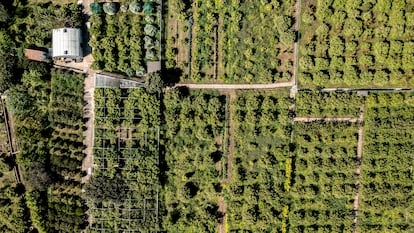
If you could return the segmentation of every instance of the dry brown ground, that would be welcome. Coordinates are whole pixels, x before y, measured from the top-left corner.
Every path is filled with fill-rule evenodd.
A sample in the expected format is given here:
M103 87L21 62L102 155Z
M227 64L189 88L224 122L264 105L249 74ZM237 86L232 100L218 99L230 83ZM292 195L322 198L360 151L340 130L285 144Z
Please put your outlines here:
M84 108L84 118L88 119L84 125L86 129L83 133L83 137L84 139L83 144L86 146L84 150L85 157L82 164L82 171L87 171L93 167L93 152L94 130L94 72L90 72L84 82L84 100L86 104ZM82 178L82 183L86 182L90 176L89 174Z
M361 187L361 169L362 165L363 147L363 132L364 134L363 124L365 109L365 105L362 105L361 107L359 120L361 123L360 127L358 131L358 137L357 154L358 166L356 172L358 178L357 179L356 185L357 189L353 205L353 209L355 214L353 224L354 222L354 230L353 232L355 233L357 228L357 221L359 209L359 200Z
M229 141L227 157L227 178L221 181L222 184L228 184L231 182L232 176L232 166L234 147L234 122L232 118L233 108L232 103L235 101L236 97L236 93L233 89L232 91L222 92L220 93L224 94L224 93L229 95L230 97L228 112L229 111L228 117L229 127ZM221 192L219 194L218 201L218 205L219 209L217 210L221 213L222 217L219 219L218 228L218 232L220 233L224 233L226 232L225 225L226 225L225 218L227 207L227 206Z

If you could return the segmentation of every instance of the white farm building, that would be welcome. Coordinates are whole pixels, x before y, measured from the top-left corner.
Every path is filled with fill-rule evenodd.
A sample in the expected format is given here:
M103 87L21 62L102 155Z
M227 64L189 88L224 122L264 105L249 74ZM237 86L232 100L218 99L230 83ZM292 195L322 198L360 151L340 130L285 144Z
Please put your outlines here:
M81 29L77 28L60 28L58 29L53 29L52 42L52 55L53 59L70 59L78 61L82 60L83 56L82 51L82 40Z

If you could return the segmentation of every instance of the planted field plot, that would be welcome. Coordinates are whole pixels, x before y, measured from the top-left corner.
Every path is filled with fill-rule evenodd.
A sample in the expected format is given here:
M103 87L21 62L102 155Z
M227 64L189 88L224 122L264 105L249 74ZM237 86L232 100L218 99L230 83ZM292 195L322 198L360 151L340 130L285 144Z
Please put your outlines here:
M293 26L295 22L294 17L294 1L253 1L243 0L231 1L227 0L215 1L206 1L196 0L192 1L174 0L169 2L169 21L174 25L169 25L167 41L167 45L172 45L171 49L167 49L166 54L169 68L176 64L181 69L187 62L191 62L190 67L184 71L190 72L191 79L196 82L257 83L269 83L289 80L293 72L293 47L295 36Z
M102 15L93 14L90 19L91 25L90 31L91 36L89 44L93 49L92 54L95 61L93 65L94 69L123 73L129 76L141 76L146 73L148 61L157 61L161 59L160 44L160 31L158 7L156 3L152 2L150 11L146 13L139 13L135 14L128 10L125 12L120 11L113 15L104 14Z
M295 112L297 116L304 117L323 117L327 118L332 117L352 117L357 118L360 114L361 107L364 101L364 96L359 96L354 92L341 93L333 92L303 91L299 91L296 95L295 108Z
M51 172L53 175L53 181L48 190L47 205L49 232L67 232L80 231L84 228L86 224L84 211L86 206L83 199L81 199L81 168L83 156L83 127L83 75L67 73L60 71L52 72L50 99L48 110L49 114L48 118L52 129L51 136L49 140L49 151L50 155L49 164Z
M274 0L268 1L260 1L239 0L235 1L215 1L221 3L217 8L220 9L218 17L222 16L221 20L220 31L222 37L220 47L223 53L222 66L224 71L223 78L226 82L243 83L269 83L290 80L293 72L293 61L294 59L293 48L295 37L293 26L295 22L294 15L296 10L294 8L295 1L278 1Z
M16 160L22 169L22 182L26 191L25 196L27 206L30 212L30 223L40 232L66 232L81 231L86 225L84 210L86 206L81 198L81 168L83 156L82 130L83 122L83 75L57 70L51 71L41 64L36 64L31 70L23 72L22 84L10 90L7 94L8 108L13 114L20 151L17 155Z
M357 232L412 232L414 222L413 163L414 116L414 98L413 93L383 93L379 94L370 94L367 98L367 105L364 144L364 151L362 165L362 188L360 209Z
M95 128L94 161L96 168L91 180L85 187L89 208L88 212L92 220L88 232L159 232L158 210L159 192L159 166L158 155L159 147L160 105L156 96L148 94L142 89L108 89L95 89Z
M414 87L414 43L412 39L414 35L414 13L414 2L401 0L359 1L323 0L313 0L311 1L302 1L301 30L299 68L299 77L300 85L309 87L322 86L376 87Z
M221 177L219 165L223 157L222 149L223 145L225 96L220 96L216 93L204 92L192 92L188 95L174 88L165 94L164 99L166 131L164 136L165 140L165 164L168 169L165 173L166 180L163 192L165 203L166 215L163 220L163 229L168 232L211 232L216 230L218 221L218 194L222 188L219 182Z
M330 122L296 122L294 128L294 140L296 144L296 150L294 160L292 163L295 169L295 175L293 176L291 192L292 197L291 204L289 211L289 232L352 232L354 216L353 207L354 200L357 189L356 185L357 179L355 172L358 166L357 159L358 125L350 123Z
M278 93L274 92L265 93L249 92L244 93L240 92L238 97L234 103L233 115L235 148L232 161L233 165L230 183L225 189L225 199L227 203L227 224L230 232L286 232L287 224L290 182L292 173L292 159L289 146L291 131L291 122L288 109L290 104L287 90Z
M0 211L0 232L25 232L29 231L30 223L29 216L25 213L27 210L25 203L24 195L21 189L19 192L18 186L14 177L12 167L5 157L0 157L0 189L2 194L1 198Z
M166 7L167 11L166 26L166 33L165 60L166 58L165 67L168 69L180 68L183 72L183 75L187 75L189 71L188 69L190 52L191 40L190 42L192 27L189 18L185 13L192 7L189 0L187 4L182 0L168 0Z

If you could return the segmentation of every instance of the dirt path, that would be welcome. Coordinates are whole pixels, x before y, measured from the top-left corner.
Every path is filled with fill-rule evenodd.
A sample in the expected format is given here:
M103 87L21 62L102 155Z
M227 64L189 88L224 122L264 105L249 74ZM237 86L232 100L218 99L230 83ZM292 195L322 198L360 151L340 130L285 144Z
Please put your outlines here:
M220 193L218 199L218 211L221 215L219 219L218 226L218 233L224 233L226 232L225 225L226 224L225 221L226 208L227 208L226 204L223 198L222 193Z
M316 121L333 122L348 122L355 123L363 121L360 119L362 118L327 118L309 117L296 117L292 120L295 122L311 122Z
M85 131L83 132L83 136L84 140L83 143L85 147L84 151L85 157L82 164L82 171L85 171L87 175L84 177L82 177L82 183L85 183L90 178L93 166L93 152L94 130L94 82L94 78L95 72L89 72L88 78L85 78L84 85L84 100L86 104L84 108L84 119L88 120L84 123Z
M230 183L232 178L232 166L233 156L235 145L234 135L235 129L234 125L233 116L234 108L232 103L236 100L236 94L234 91L230 93L229 113L228 115L229 125L229 139L228 158L227 157L228 162L227 175L226 183Z
M297 37L294 44L294 58L293 65L294 69L293 73L294 85L296 88L297 90L298 78L298 53L299 53L298 49L299 45L299 41L300 37L299 38L300 22L300 12L301 0L297 0L295 4L295 10L294 17L296 22L295 25L295 30L297 33Z
M365 105L362 105L361 107L359 121L361 123L360 127L358 131L358 137L357 154L358 166L356 172L357 176L356 189L356 193L353 205L354 215L354 222L353 220L354 227L353 232L356 233L357 231L357 221L359 209L359 200L361 187L361 170L362 164L363 144L363 124L365 109Z
M236 93L233 89L232 91L228 92L229 98L228 118L229 128L228 142L229 142L227 154L227 178L222 180L221 183L224 184L228 184L231 182L232 176L232 166L234 147L234 123L232 118L233 108L232 103L235 101L236 97ZM226 225L226 214L227 206L223 197L223 195L222 190L219 194L218 201L218 205L219 209L218 210L221 216L220 215L218 226L218 233L225 233L226 231L225 227Z
M284 82L282 83L262 84L176 84L175 87L186 87L190 89L214 89L218 90L222 89L223 90L227 89L227 90L248 89L272 89L290 87L293 85L293 82Z

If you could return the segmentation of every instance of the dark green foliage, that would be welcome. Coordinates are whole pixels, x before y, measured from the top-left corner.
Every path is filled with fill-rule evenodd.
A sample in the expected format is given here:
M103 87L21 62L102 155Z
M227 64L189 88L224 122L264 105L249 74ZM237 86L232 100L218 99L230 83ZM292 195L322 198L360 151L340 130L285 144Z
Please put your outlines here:
M50 171L47 170L44 164L34 161L30 163L26 169L25 176L26 181L25 182L25 186L28 190L29 191L36 190L45 191L47 187L50 183L51 182Z
M162 91L163 85L164 87L163 81L159 72L155 72L155 73L148 74L145 81L145 87L148 93L161 93Z
M3 92L13 85L17 81L13 79L14 77L13 70L15 67L16 60L15 55L15 44L6 31L0 29L0 58L1 56L0 63L0 92Z
M152 14L154 11L154 3L152 2L148 2L148 1L144 3L143 8L143 12L148 15L148 14Z
M6 7L1 3L0 4L0 23L4 23L8 21L6 20L8 20L10 16L8 12L7 11Z
M0 158L0 224L0 232L10 232L15 233L28 232L31 223L29 218L29 214L26 207L23 192L21 189L21 184L20 186L16 184L13 174L12 167L15 164L11 164L10 157L4 157L4 156Z
M163 201L167 212L163 220L163 229L167 232L210 232L216 230L218 210L216 186L220 186L218 179L220 174L216 167L216 163L220 158L223 140L224 108L225 96L219 96L215 93L195 92L188 95L175 89L165 93L164 102L165 109L164 113L166 127L165 136L165 162L169 169L165 173L167 178L163 192Z
M83 153L82 133L83 95L83 76L57 70L50 70L39 64L29 71L25 71L22 78L22 83L9 91L7 95L8 105L13 114L20 147L20 152L16 160L21 166L25 185L28 191L26 196L32 222L39 232L64 232L79 231L85 227L84 204L80 197L80 178ZM65 225L68 230L64 231L57 226ZM67 211L59 211L62 207Z
M51 47L52 33L52 29L64 27L80 27L82 24L82 12L81 7L76 4L58 5L54 5L50 3L46 3L42 4L30 4L19 10L28 13L21 18L17 18L12 26L10 27L11 33L15 35L15 41L20 44L23 44L25 48L32 46L47 48Z
M244 93L240 92L233 106L232 116L234 123L234 133L235 149L233 153L232 180L226 192L228 222L230 231L259 232L285 232L287 217L287 200L290 187L291 165L291 158L289 145L291 130L288 107L290 102L286 90L278 93L274 92L265 93L249 92Z
M94 2L90 4L90 8L92 13L95 14L99 15L103 13L103 8L101 4L97 2Z
M90 201L95 202L110 201L116 203L122 203L127 196L127 190L128 186L126 184L124 180L125 178L118 175L113 176L115 177L97 176L92 177L85 186L85 198Z
M414 100L412 91L404 93L372 93L367 97L365 121L364 150L362 166L362 177L363 185L361 191L360 211L358 219L358 232L365 232L369 233L380 232L387 232L391 230L398 232L410 232L413 230L414 216L413 186L412 177L413 155L414 121Z
M86 196L89 200L89 213L97 219L93 221L90 228L92 232L99 228L105 227L117 232L123 230L138 230L142 232L159 232L159 223L157 208L159 187L158 146L160 119L160 103L156 96L148 93L142 88L128 90L106 88L104 89L95 89L95 124L94 161L95 167L92 181L86 187ZM125 219L132 219L126 222Z

